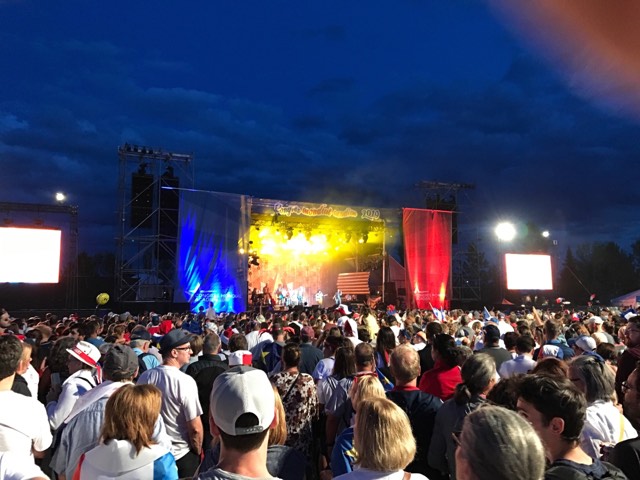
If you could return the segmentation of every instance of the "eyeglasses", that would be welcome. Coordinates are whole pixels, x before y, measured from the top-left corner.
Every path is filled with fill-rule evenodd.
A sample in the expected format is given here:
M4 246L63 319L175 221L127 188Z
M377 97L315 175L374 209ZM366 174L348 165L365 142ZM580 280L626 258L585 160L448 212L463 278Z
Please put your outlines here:
M189 347L186 347L174 348L175 350L186 351L190 351L191 349L190 345Z
M628 381L623 381L621 384L621 389L623 394L626 394L627 392L635 390L637 388L634 386L629 384Z

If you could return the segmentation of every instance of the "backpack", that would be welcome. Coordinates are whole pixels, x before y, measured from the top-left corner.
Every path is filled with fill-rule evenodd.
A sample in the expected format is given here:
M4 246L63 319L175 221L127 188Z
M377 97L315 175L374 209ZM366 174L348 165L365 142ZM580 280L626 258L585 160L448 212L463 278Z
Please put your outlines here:
M141 375L143 373L148 369L146 363L144 362L144 358L153 354L146 352L144 352L137 356L138 362L138 373L134 380L138 380L138 379Z
M627 476L623 472L613 465L607 462L601 462L607 472L602 476L597 477L590 473L585 472L567 465L559 464L561 465L556 464L547 469L545 473L545 480L549 474L553 474L553 478L561 478L564 480L626 480ZM556 462L561 463L562 461Z

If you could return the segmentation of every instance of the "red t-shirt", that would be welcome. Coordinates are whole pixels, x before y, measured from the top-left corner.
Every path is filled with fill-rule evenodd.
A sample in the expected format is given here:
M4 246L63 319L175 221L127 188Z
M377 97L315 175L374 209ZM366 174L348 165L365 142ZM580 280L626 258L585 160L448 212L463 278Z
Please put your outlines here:
M445 401L453 397L456 387L462 380L459 366L449 367L442 361L438 361L435 365L433 369L426 371L422 376L419 385L419 389L424 392L435 396Z

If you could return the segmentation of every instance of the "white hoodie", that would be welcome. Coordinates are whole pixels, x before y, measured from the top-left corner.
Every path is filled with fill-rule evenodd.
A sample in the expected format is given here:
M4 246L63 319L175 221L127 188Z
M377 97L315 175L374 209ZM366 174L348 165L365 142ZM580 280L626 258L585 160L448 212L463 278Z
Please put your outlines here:
M126 440L111 440L106 444L100 444L82 456L76 476L81 480L105 480L118 478L124 480L144 479L153 480L178 480L178 472L174 457L167 449L159 445L151 445L151 447L143 448L137 455L133 444Z

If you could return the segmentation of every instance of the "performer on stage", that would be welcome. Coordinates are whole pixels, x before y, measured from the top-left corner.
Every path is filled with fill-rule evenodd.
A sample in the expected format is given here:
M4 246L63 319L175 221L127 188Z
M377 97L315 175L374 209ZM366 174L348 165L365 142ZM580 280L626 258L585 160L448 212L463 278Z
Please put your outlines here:
M323 292L319 289L318 289L315 295L315 299L317 304L320 306L322 306L323 302L323 298L324 296Z
M272 299L270 290L268 284L264 284L266 285L263 288L263 304L270 305L274 304L273 303L273 299Z
M336 305L340 305L342 303L341 300L342 293L341 290L337 290L334 296L334 300Z

